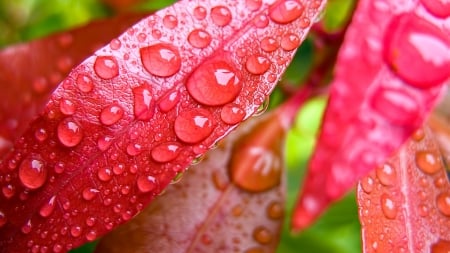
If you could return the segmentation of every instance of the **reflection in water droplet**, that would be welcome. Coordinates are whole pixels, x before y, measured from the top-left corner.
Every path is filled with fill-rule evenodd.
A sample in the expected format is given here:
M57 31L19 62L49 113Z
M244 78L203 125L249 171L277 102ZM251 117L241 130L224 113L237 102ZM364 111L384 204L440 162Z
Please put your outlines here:
M398 209L398 208L393 200L387 194L383 194L380 198L380 202L383 213L387 219L395 219L397 215Z
M450 192L446 192L442 193L438 196L436 201L439 211L446 216L450 217Z
M142 63L145 69L151 74L161 77L168 77L173 75L179 71L181 66L181 58L178 49L171 45L167 44L160 44L162 43L145 47L140 49L140 54Z
M193 144L200 142L208 137L212 133L213 127L212 116L210 112L204 109L199 108L186 111L182 111L175 120L174 127L175 132L178 138L184 142Z
M176 17L172 15L166 15L163 19L163 25L167 28L172 29L176 27L178 23L178 21Z
M207 12L206 9L202 6L197 6L193 11L194 17L198 20L203 20L206 16Z
M246 115L245 111L238 105L236 104L227 104L222 108L221 113L221 118L226 124L233 125L238 123L242 121Z
M94 66L94 70L97 75L101 78L106 80L111 79L119 75L119 68L118 63L115 57L111 56L98 56L95 61Z
M93 90L94 86L92 79L92 78L84 74L80 74L77 76L76 83L79 90L85 93L87 93Z
M188 36L188 41L193 47L202 49L208 47L211 42L212 39L210 34L206 31L202 29L194 29Z
M272 52L278 49L279 45L278 41L275 38L271 37L264 37L266 38L262 39L260 43L261 49L267 52Z
M228 25L231 21L232 17L230 10L227 7L223 6L216 6L211 9L211 18L214 24L218 25L219 26L224 26Z
M74 120L67 118L59 122L57 132L59 141L65 146L68 147L73 147L79 144L81 141L83 137L83 133L78 123L77 124Z
M435 153L430 151L418 151L417 153L416 151L415 159L417 167L424 172L428 174L433 174L441 170L442 167L441 160L438 154Z
M155 161L163 163L171 161L175 159L179 154L180 150L180 146L178 143L174 142L170 142L166 143L163 143L153 148L151 152L151 156Z
M26 158L22 162L19 168L19 178L22 184L26 187L30 189L35 189L39 188L43 186L47 178L47 170L43 161L38 159Z
M291 22L298 18L303 14L304 8L299 2L292 0L285 0L287 1L282 1L277 3L274 7L270 9L269 15L272 20L277 23L284 24L290 23Z
M108 126L114 124L120 120L123 116L124 112L121 106L117 105L110 105L102 109L100 116L100 119L101 123Z
M389 164L384 164L376 169L376 173L377 177L383 185L388 186L392 186L396 183L397 177L397 175L395 169Z
M271 231L268 231L266 227L260 226L261 227L257 227L253 232L253 237L258 243L263 244L269 244L272 240L272 236L270 232Z
M299 46L301 42L299 37L295 34L291 33L284 35L281 40L281 47L286 51L290 51L295 49Z
M147 176L141 175L143 176L139 176L137 180L137 186L140 192L145 193L152 191L156 189L156 179L152 176Z
M270 219L272 219L277 220L282 218L284 214L284 209L282 204L278 202L274 202L270 203L267 209L267 214Z
M269 68L271 64L271 63L266 57L258 55L253 55L248 58L245 65L247 70L251 73L256 75L260 75L266 72Z
M52 213L54 210L56 205L55 200L56 202L56 196L52 196L49 201L42 206L39 212L39 214L43 217L49 217Z

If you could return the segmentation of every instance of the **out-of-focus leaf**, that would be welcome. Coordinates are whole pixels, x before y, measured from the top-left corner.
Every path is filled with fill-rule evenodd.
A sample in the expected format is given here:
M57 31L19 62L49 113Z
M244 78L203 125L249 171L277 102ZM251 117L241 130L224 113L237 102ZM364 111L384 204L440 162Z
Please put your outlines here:
M430 129L426 128L417 131L409 141L391 158L359 182L358 189L359 214L362 226L362 235L364 252L427 252L438 253L450 251L450 185L444 167L439 147Z

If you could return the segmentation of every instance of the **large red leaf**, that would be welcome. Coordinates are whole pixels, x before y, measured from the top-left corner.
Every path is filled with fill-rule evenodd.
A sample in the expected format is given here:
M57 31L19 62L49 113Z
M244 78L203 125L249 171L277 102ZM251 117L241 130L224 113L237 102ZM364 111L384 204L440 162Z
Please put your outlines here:
M6 154L11 148L16 139L21 136L30 122L44 106L51 93L60 81L69 73L71 69L96 50L124 31L129 26L143 18L145 14L129 14L110 19L96 21L82 27L66 32L53 35L46 38L9 47L0 51L0 84L2 88L0 95L0 157Z
M295 49L305 37L308 29L322 8L323 1L212 1L202 3L181 1L146 18L76 67L54 92L40 116L30 124L24 135L18 139L13 149L0 164L0 184L3 190L0 196L0 252L41 251L66 251L86 241L91 241L134 216L165 188L176 174L184 170L195 158L200 156L244 119L250 116L269 94L293 56Z
M439 147L431 131L426 128L417 131L413 136L397 153L384 164L360 181L358 189L359 214L362 226L362 236L364 252L430 252L434 253L450 251L450 185L446 173Z
M433 15L433 11L425 8L421 2L413 0L399 2L393 1L378 1L362 0L359 4L339 54L329 101L317 147L311 160L303 190L298 202L293 221L294 230L304 228L316 219L330 203L341 197L361 178L391 155L423 122L434 105L443 85L450 74L450 39L447 32L442 29L445 20Z

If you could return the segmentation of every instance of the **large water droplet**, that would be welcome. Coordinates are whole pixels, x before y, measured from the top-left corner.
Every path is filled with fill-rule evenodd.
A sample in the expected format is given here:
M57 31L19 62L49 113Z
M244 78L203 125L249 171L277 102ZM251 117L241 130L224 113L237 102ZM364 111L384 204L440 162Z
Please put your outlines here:
M87 200L88 201L92 200L100 191L94 188L93 188L88 187L83 190L82 195L83 199Z
M77 123L71 119L67 118L63 120L58 124L57 134L59 140L64 146L69 147L73 147L79 144L81 141L83 137L83 133L78 123Z
M410 95L403 91L393 89L385 88L379 88L375 93L372 99L372 106L376 111L382 115L391 122L398 125L409 125L416 120L421 112L417 101Z
M78 89L83 92L86 93L91 92L94 87L94 85L91 77L84 74L79 74L77 77L76 82Z
M30 189L35 189L39 188L43 186L47 178L47 170L44 161L39 159L31 158L25 158L22 162L19 168L19 178L22 184L26 187Z
M179 71L181 66L181 58L178 51L174 46L167 44L160 44L162 43L145 47L140 49L140 54L142 63L145 69L150 73L156 76L163 77L168 77L173 75Z
M448 18L450 15L450 1L446 0L422 0L420 1L430 13L437 17L442 18Z
M180 93L176 90L169 92L163 96L161 98L158 105L160 110L163 112L168 112L174 108L176 106L180 99Z
M279 45L278 41L275 38L271 37L264 37L266 38L262 39L260 43L261 49L267 52L272 52L278 49Z
M182 111L179 115L175 120L174 127L175 132L178 138L184 142L189 143L197 143L205 139L212 133L213 127L212 116L210 112L204 109L199 108L186 111Z
M149 120L153 117L154 113L154 103L152 98L152 94L150 90L150 87L145 87L148 85L143 85L132 89L134 90L133 91L134 99L134 113L136 118L140 120Z
M119 105L112 104L104 108L103 108L100 114L100 122L105 125L109 125L107 126L114 124L120 120L123 116L124 112L123 108Z
M43 217L49 217L52 213L54 210L56 205L55 200L56 202L56 196L52 196L49 201L42 206L39 212L39 214Z
M260 75L266 72L269 68L271 64L271 63L266 57L258 55L253 55L248 58L245 65L247 70L251 73L256 75Z
M202 6L197 6L193 11L194 17L198 20L202 20L206 17L207 13L207 10Z
M446 192L442 193L438 196L436 201L439 211L443 214L450 217L450 192Z
M0 211L0 228L6 224L7 220L7 218L4 212Z
M387 36L384 50L386 60L393 70L403 79L415 87L424 88L432 87L438 85L447 79L450 74L450 36L446 35L442 30L426 20L412 13L400 15L393 19L386 32Z
M398 209L398 208L392 198L387 195L388 194L382 194L380 198L380 202L382 211L386 218L391 219L395 219L397 215Z
M376 169L376 173L377 177L383 185L388 186L392 186L396 183L397 177L396 171L395 170L392 166L388 164L384 164Z
M431 246L431 253L446 253L450 252L450 241L445 240L441 239L438 240L438 241Z
M152 149L151 154L152 157L155 161L163 163L171 161L175 159L179 154L180 150L180 146L178 143L174 142L167 142L169 143L164 143L157 146Z
M221 120L230 125L233 125L238 123L242 121L246 115L245 111L238 105L236 104L227 104L222 108L221 113Z
M269 244L272 240L272 235L268 229L262 226L258 227L253 231L253 237L258 243L263 244Z
M172 29L176 27L178 23L178 21L176 17L172 15L166 15L163 19L163 25L167 28Z
M212 39L210 34L206 31L202 29L195 29L190 33L188 37L188 41L193 47L202 49L210 45Z
M284 211L283 206L281 203L277 202L273 202L271 203L270 203L267 209L267 214L270 219L272 219L277 220L282 218L284 214Z
M249 10L254 11L259 10L257 9L261 8L262 4L262 0L246 0L245 2L246 6Z
M143 176L139 176L137 180L137 186L140 192L146 193L154 190L155 188L156 190L156 180L153 176L149 176L141 175Z
M94 70L95 72L100 78L105 79L111 79L119 75L119 68L118 63L115 57L111 56L98 56L95 61L94 66Z
M416 166L424 172L429 174L433 174L437 172L442 168L441 161L439 157L436 153L428 151L418 151L415 156Z
M211 18L213 22L214 23L219 26L224 26L228 25L231 21L232 17L230 10L227 7L223 6L216 6L211 9Z
M290 51L295 49L299 46L301 42L299 37L295 34L291 33L284 35L281 40L281 47L286 51Z
M242 88L242 84L236 70L224 61L205 63L192 73L186 84L187 90L192 97L200 103L212 106L217 106L226 104L234 100L240 92Z
M60 110L63 114L67 115L71 115L74 114L76 108L74 103L71 100L67 99L61 99L60 104Z
M275 22L282 24L286 24L291 22L295 20L300 17L303 13L304 9L303 5L296 1L292 0L285 0L287 1L282 1L278 2L275 6L270 9L269 15L271 19Z

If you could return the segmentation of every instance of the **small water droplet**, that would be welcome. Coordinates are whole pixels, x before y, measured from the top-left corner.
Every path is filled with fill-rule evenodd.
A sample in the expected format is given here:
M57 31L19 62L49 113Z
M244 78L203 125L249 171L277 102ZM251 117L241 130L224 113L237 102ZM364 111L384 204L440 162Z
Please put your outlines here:
M263 244L269 244L272 240L272 236L269 230L266 228L262 226L258 227L253 231L253 237L258 243Z
M49 217L52 213L54 210L56 205L55 200L56 202L56 196L52 196L49 201L42 206L39 212L39 214L43 217Z
M246 0L245 3L247 8L252 11L255 11L261 8L262 4L262 0Z
M81 227L76 225L77 226L72 226L70 230L70 234L74 237L78 237L80 236L82 232L82 228Z
M268 26L269 22L269 18L265 15L258 15L254 20L253 22L256 27L259 28L264 28Z
M421 128L420 128L414 132L412 136L413 139L417 142L421 141L425 136L425 133L423 129Z
M178 23L178 21L176 17L172 15L166 15L163 19L163 25L167 28L172 29L176 27Z
M206 31L202 29L194 29L188 36L188 41L193 47L202 49L205 48L210 45L212 38L210 34Z
M111 169L108 167L102 167L98 169L97 175L100 180L105 182L111 180L113 174Z
M154 103L152 98L152 94L149 86L147 85L141 85L141 86L133 88L134 102L134 114L137 119L142 120L149 120L153 117L154 113Z
M0 211L0 228L6 224L7 220L7 218L5 214L3 213L5 212Z
M101 123L108 126L117 123L123 117L124 113L124 112L123 108L119 105L112 104L104 108L103 108L100 114L100 119Z
M99 139L97 141L97 146L101 151L105 151L111 146L113 139L112 137L108 136L102 136L104 137L99 137Z
M59 253L63 251L63 246L59 244L55 244L53 247L53 252L55 253Z
M174 46L167 44L162 44L161 43L145 47L140 49L140 54L142 63L145 69L151 74L161 77L167 77L171 76L175 74L180 70L181 66L181 58L178 51Z
M139 33L137 36L139 42L144 43L146 41L147 35L148 34L143 33Z
M301 42L299 37L295 34L291 33L284 35L281 40L281 48L286 51L290 51L295 49L299 46Z
M284 214L284 210L282 204L278 202L274 202L270 203L267 209L267 214L270 219L272 219L277 220L282 218Z
M95 230L91 230L87 232L86 236L85 236L87 241L94 241L97 237L97 232Z
M429 215L429 208L425 205L419 205L418 208L418 212L421 217L425 217Z
M266 38L262 39L260 43L261 49L267 52L272 52L278 49L279 45L278 41L275 38L271 37L264 37Z
M276 5L271 8L269 14L270 17L274 22L282 24L286 24L291 22L295 20L300 17L303 13L304 12L304 8L302 4L296 1L292 0L285 0L287 1L283 1L276 3Z
M76 83L79 90L85 93L87 93L93 90L94 86L94 85L93 81L91 77L84 74L80 74L77 76Z
M106 80L111 79L119 75L119 68L118 63L115 57L111 56L98 56L95 61L94 66L94 70L97 75L101 78Z
M119 39L115 38L113 39L112 39L110 43L110 47L112 50L116 50L120 49L121 45L121 41Z
M88 187L83 190L82 195L83 199L87 200L88 201L92 200L99 192L100 191L94 188L93 188ZM106 181L108 181L107 179Z
M62 57L58 59L56 64L59 71L64 72L68 72L73 66L73 60L68 56L62 56Z
M38 128L40 129L36 129L35 133L35 137L39 142L43 142L44 141L48 138L48 134L46 130L43 128Z
M219 26L224 26L228 25L231 21L232 17L230 10L227 7L223 6L216 6L211 9L211 18L214 24L218 25Z
M439 211L446 216L449 216L450 218L450 192L446 192L439 194L436 201Z
M245 112L239 105L235 104L227 104L222 108L221 113L221 119L227 124L232 125L236 124L240 122L245 118L246 114Z
M74 120L67 118L59 122L57 132L59 141L65 146L68 147L73 147L79 144L81 141L83 137L83 133L78 123L77 124Z
M179 183L182 179L184 175L184 173L183 172L179 172L179 174L178 172L172 180L171 180L170 184L175 184Z
M12 198L15 194L15 187L13 185L9 184L7 185L3 187L2 186L2 190L3 196L7 199L8 199Z
M375 93L372 100L372 105L373 109L382 115L391 122L398 125L411 125L412 122L415 122L421 112L420 108L418 104L417 100L403 90L399 90L387 88L379 88Z
M145 193L155 190L157 185L156 184L156 180L153 176L149 176L141 175L143 176L139 176L137 180L137 186L140 192Z
M202 20L206 17L207 13L207 10L202 6L197 6L193 11L194 17L198 20Z
M388 186L392 186L396 183L397 177L397 175L395 169L389 164L384 164L376 169L376 173L377 177L383 185Z
M212 133L213 127L212 116L210 112L204 109L199 108L186 111L182 111L175 120L174 127L175 133L180 140L187 143L197 143L202 141L208 137Z
M128 143L126 150L127 154L131 156L135 156L139 155L142 151L142 146L140 144L136 143L130 143L129 145Z
M428 174L433 174L441 170L442 166L440 157L436 153L428 151L418 151L417 153L416 151L415 159L417 167L424 172Z
M65 168L65 164L62 162L58 162L54 165L54 169L55 173L60 174L64 172Z
M152 149L151 153L152 159L158 162L163 163L168 162L173 160L179 155L180 151L180 146L178 143L174 142L167 142L169 143L164 143L160 144Z
M373 191L374 187L374 183L375 183L373 178L369 176L367 176L361 180L361 186L365 193L369 194Z
M22 184L26 187L30 189L35 189L39 188L43 186L47 178L47 170L44 161L39 159L31 158L25 158L22 162L19 168L19 178Z
M242 84L236 70L224 61L217 61L204 64L192 73L186 84L186 88L191 96L200 103L211 106L217 106L226 104L234 100L239 94L242 88Z
M113 169L113 173L116 175L121 175L125 170L125 166L122 164L118 164L114 166Z
M253 55L248 58L245 65L247 70L251 73L256 75L260 75L266 72L269 68L271 64L271 63L266 57L258 55Z
M21 232L24 234L28 234L30 233L32 229L32 225L31 220L28 220L21 228Z
M387 219L395 219L397 215L398 209L395 203L387 194L383 194L380 198L380 202L383 213Z
M446 253L450 252L450 241L445 240L441 239L440 238L437 242L432 245L431 246L431 253Z
M176 90L169 92L163 96L161 98L158 105L161 111L164 112L168 112L174 108L178 103L180 99L180 93Z
M270 101L270 97L268 95L263 102L258 108L254 114L251 116L255 116L254 117L262 115L267 109L269 105Z

